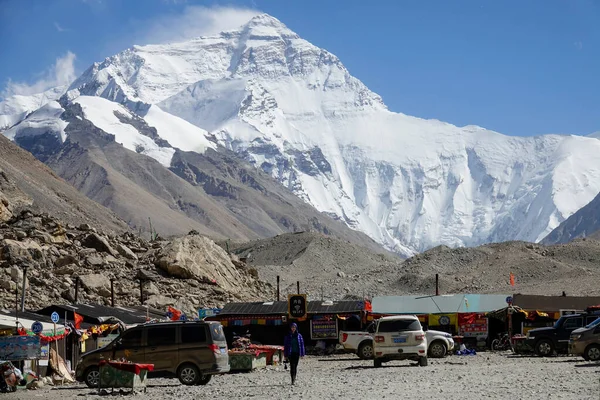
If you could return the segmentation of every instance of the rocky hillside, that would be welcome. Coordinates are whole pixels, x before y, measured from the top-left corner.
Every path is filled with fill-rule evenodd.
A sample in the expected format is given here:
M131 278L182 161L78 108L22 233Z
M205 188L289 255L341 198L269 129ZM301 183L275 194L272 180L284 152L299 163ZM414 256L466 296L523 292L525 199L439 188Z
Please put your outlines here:
M36 212L46 212L59 218L63 221L76 225L88 222L97 228L113 232L123 232L128 229L127 225L112 212L79 192L44 164L36 159L32 154L24 150L0 134L0 204L0 222L6 220L23 207L27 207Z
M78 302L110 304L112 279L114 283L116 305L140 304L139 279L143 280L144 303L163 310L168 305L174 305L193 316L199 306L222 306L225 302L263 299L272 297L272 288L256 279L238 259L231 257L211 240L194 232L186 236L166 241L159 238L150 242L128 233L116 235L104 233L87 224L76 226L64 223L45 214L38 214L25 210L0 224L0 307L13 308L16 288L21 286L24 267L27 267L26 309L40 308L50 303L67 303L75 301L75 280L79 278ZM10 203L4 202L4 207L11 208Z
M566 243L576 238L589 237L596 238L600 238L600 195L597 195L592 201L572 215L568 219L564 221L545 238L543 239L542 243L549 244Z
M451 249L444 246L440 246L406 260L401 267L398 275L389 277L399 292L435 294L435 274L439 272L441 293L516 293L554 295L561 295L563 291L570 295L599 295L600 291L597 281L600 271L600 242L592 239L578 239L570 243L547 246L523 242L508 242L484 245L474 248ZM514 287L510 286L509 279L510 271L515 275L516 283Z
M355 245L349 242L311 232L299 232L301 233L279 235L275 237L244 243L219 243L244 260L258 271L259 278L275 285L277 274L281 280L280 285L282 297L296 292L296 282L300 281L301 291L313 299L340 299L347 296L357 296L381 294L394 294L396 289L388 283L388 277L396 275L403 260L393 254L385 252L375 252L365 247Z
M220 243L224 248L228 248L257 270L260 278L275 284L277 275L281 276L281 293L283 297L296 292L296 281L300 281L301 291L311 298L341 299L347 297L412 294L417 295L435 294L435 274L439 273L440 293L506 293L549 294L560 295L563 291L572 295L600 295L597 278L600 273L600 242L592 239L579 239L567 244L547 246L524 242L509 242L485 245L473 248L452 249L442 245L403 261L389 254L379 254L343 241L311 233L280 235L276 237L247 243ZM510 271L516 276L516 284L513 288L509 283Z

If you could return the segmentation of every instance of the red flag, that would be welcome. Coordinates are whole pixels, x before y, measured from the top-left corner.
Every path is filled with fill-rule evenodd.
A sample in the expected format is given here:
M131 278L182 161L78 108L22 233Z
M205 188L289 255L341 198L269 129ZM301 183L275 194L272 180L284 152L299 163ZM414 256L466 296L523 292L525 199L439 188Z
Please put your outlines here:
M76 329L80 329L81 324L83 321L83 317L80 315L74 312L74 318L75 324L74 324Z
M510 274L510 284L511 286L515 286L515 277L513 273L511 271Z
M171 320L173 321L178 321L181 315L181 311L180 311L176 309L169 305L168 310L171 314Z

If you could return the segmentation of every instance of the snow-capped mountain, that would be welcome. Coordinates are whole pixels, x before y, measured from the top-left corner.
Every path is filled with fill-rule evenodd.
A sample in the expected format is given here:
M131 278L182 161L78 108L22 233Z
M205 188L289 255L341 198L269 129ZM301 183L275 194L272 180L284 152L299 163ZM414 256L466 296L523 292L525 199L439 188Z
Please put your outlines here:
M68 89L67 98L85 107L99 97L110 101L109 114L126 113L144 118L170 145L192 151L199 144L201 149L207 146L205 139L213 135L218 143L236 152L278 180L306 202L368 235L391 250L407 255L441 244L453 246L470 246L492 241L519 240L538 241L600 192L600 140L590 137L552 135L533 137L510 137L475 126L458 127L435 120L425 120L389 111L380 97L351 75L336 56L305 41L275 18L264 14L256 17L237 30L174 44L136 46L90 67ZM169 150L155 141L156 148L141 145L145 153L165 164L169 162ZM139 149L137 142L116 138L119 143ZM120 129L112 117L106 132ZM178 126L165 122L167 118L176 118ZM5 133L15 138L20 128Z
M0 132L12 126L21 121L30 113L47 104L48 102L56 100L64 94L68 86L59 86L47 90L43 92L31 95L11 95L4 99L0 99Z

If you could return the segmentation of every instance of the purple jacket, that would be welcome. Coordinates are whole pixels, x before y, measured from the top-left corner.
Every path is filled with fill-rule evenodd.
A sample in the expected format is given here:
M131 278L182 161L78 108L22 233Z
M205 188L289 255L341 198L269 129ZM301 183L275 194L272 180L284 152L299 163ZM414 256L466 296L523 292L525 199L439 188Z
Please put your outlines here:
M284 342L284 355L285 357L289 357L291 353L292 347L292 337L293 335L294 334L290 333L285 337ZM300 356L305 356L305 348L303 338L301 334L297 332L297 337L299 348Z

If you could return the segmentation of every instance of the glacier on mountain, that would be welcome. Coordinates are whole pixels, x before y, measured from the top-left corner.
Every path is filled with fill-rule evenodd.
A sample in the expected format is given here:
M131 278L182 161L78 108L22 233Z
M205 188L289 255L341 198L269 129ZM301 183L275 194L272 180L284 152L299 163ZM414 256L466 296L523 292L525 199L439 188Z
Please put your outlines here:
M315 208L343 221L350 227L364 232L391 250L407 255L441 244L452 246L471 246L492 241L518 240L539 241L561 222L593 199L600 190L600 141L592 137L549 135L533 137L510 137L475 126L458 127L435 120L425 120L389 111L379 96L350 74L336 56L305 41L275 18L264 14L255 17L238 30L166 45L136 46L91 66L68 89L68 98L83 105L95 98L107 99L99 108L114 116L115 107L127 108L129 112L145 119L171 145L188 151L200 151L214 144L208 139L212 134L218 143L236 152L271 175ZM169 150L154 141L156 148L146 148L147 154L167 164ZM110 117L110 125L99 126L110 133L120 132L119 122ZM123 145L135 147L133 143L122 140Z

